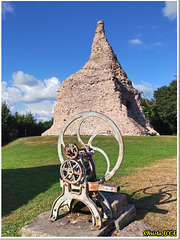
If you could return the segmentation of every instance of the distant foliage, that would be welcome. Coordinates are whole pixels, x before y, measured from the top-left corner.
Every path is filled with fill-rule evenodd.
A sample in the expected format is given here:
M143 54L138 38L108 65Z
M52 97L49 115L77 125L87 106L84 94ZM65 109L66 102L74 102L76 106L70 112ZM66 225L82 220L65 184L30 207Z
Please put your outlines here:
M156 104L157 111L161 120L163 121L163 123L167 125L169 129L172 134L176 134L177 132L177 80L173 80L170 85L171 86L164 86L160 88L158 88L158 90L154 92L154 96Z
M38 122L37 124L37 120L34 117L31 112L22 115L17 112L13 115L11 114L10 109L7 103L3 102L1 105L1 113L2 113L1 117L2 137L2 145L4 145L13 140L20 137L34 136L38 136L42 134L45 131L52 126L53 120L52 118L50 121L42 122Z
M53 122L53 117L51 120L43 122L41 120L38 124L38 130L37 128L38 133L37 131L38 134L36 135L41 135L41 134L52 126Z
M164 86L154 91L154 99L149 100L144 98L142 100L142 106L144 107L144 111L147 117L150 121L155 130L159 132L161 134L166 134L168 135L177 134L177 79L171 82L169 86Z
M37 135L37 125L36 121L31 113L21 114L23 115L18 114L18 112L16 112L15 115L17 131L18 131L18 137L23 137Z
M7 102L3 102L1 106L1 121L2 139L2 145L3 145L17 137L18 133L17 135L16 122L15 117L11 115L9 106L5 103Z

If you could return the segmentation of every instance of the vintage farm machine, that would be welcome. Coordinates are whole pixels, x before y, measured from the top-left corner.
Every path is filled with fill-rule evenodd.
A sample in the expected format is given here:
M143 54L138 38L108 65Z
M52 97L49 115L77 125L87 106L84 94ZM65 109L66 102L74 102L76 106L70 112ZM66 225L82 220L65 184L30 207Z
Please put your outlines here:
M60 184L62 188L62 193L54 202L52 206L50 220L52 222L58 219L60 209L71 212L73 207L73 201L75 200L83 203L90 211L92 215L92 224L100 229L102 226L102 218L113 219L113 213L110 204L102 192L119 193L119 186L104 183L111 178L118 170L123 159L123 140L120 131L114 122L106 116L102 114L94 112L83 112L74 116L66 122L61 131L58 142L58 154L61 162L60 171L61 178L60 179ZM93 146L92 143L94 139L97 135L113 135L117 141L119 146L119 152L117 160L114 167L110 171L110 161L106 153L101 148ZM84 121L91 117L96 117L106 122L110 126L111 130L99 131L91 136L87 144L84 143L80 135L80 129ZM77 130L77 137L80 147L71 142L66 144L64 142L64 138L65 132L70 125L79 118L80 120ZM100 179L98 179L95 162L93 158L94 151L100 152L106 160L107 164L107 169L105 175Z

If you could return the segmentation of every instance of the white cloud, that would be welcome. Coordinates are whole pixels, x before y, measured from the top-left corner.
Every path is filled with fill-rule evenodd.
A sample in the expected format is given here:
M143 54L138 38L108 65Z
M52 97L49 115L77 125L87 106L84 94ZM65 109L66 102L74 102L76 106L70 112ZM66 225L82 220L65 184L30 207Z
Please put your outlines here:
M16 87L22 92L21 99L18 99L18 101L25 102L37 102L45 100L50 100L55 101L56 99L57 89L58 89L60 85L60 81L55 77L53 77L49 79L44 79L43 81L37 80L34 76L27 74L26 74L21 71L16 72L18 73L14 73L12 74L13 86Z
M21 92L19 91L20 90L14 87L9 87L8 86L7 91L10 101L15 102L19 101L21 98Z
M21 71L16 72L18 73L13 73L12 76L13 82L14 80L13 84L16 86L21 88L24 85L29 86L33 86L38 85L38 81L34 76L27 74L26 74Z
M16 72L12 74L12 86L8 86L6 82L2 81L2 100L7 102L10 106L12 110L15 110L22 114L23 113L31 111L31 113L35 115L37 119L46 120L50 120L53 116L53 107L56 100L57 90L60 86L60 82L58 78L54 77L47 79L42 80L44 81L37 80L33 75L26 74L21 71ZM14 106L19 103L24 106L24 110L20 111Z
M138 91L143 93L143 97L150 98L152 97L154 90L155 89L151 86L153 85L142 80L141 83L142 84L137 84L133 83L134 89L135 87Z
M9 96L6 88L7 84L7 83L3 81L1 84L1 97L3 101L8 101L9 100Z
M2 15L3 19L4 19L7 13L14 13L14 9L11 3L9 2L2 2Z
M133 39L128 42L133 46L140 46L141 44L141 47L145 48L143 49L147 49L147 50L152 48L153 47L157 47L163 44L161 42L157 42L146 44L148 43L143 43L140 39L136 38L138 39Z
M162 10L163 16L167 17L168 19L172 21L173 20L177 18L177 1L166 1L165 4L165 6Z
M54 101L45 100L43 101L42 101L38 103L32 103L26 104L26 108L27 107L22 113L31 111L32 114L36 116L36 119L44 121L46 121L52 118L53 116L53 108L56 102Z
M142 41L140 39L136 38L137 39L133 39L129 41L130 43L134 45L138 45L142 44Z
M159 47L163 44L160 42L155 42L151 44L145 44L144 47L146 49L150 49L155 47Z
M20 90L14 87L7 87L7 83L3 81L2 84L1 88L2 92L2 95L1 96L3 101L5 101L9 104L12 104L14 102L18 102L21 98L21 94Z
M152 45L156 46L160 46L161 44L161 42L156 42Z

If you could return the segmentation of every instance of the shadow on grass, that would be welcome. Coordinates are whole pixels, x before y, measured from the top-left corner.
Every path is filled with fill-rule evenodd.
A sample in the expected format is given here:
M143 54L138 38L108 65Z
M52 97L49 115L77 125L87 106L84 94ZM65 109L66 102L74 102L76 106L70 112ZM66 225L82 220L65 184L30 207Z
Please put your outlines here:
M6 216L10 213L29 201L31 200L39 194L45 191L51 187L51 185L57 182L60 176L59 173L59 165L49 165L51 166L46 166L30 168L7 169L2 170L2 216ZM161 185L157 185L150 187L140 189L136 191L131 194L126 194L129 203L135 204L137 214L136 220L140 220L144 218L148 212L167 214L168 210L161 208L162 205L177 201L177 199L174 193L177 188L177 184L165 184Z
M53 183L58 182L59 176L60 178L59 171L59 165L49 165L51 166L46 166L30 168L8 169L3 169L2 172L2 216L7 216L10 212L15 210L35 197L39 194L47 190Z
M134 204L136 208L137 216L136 215L136 220L140 220L144 218L145 217L147 213L151 212L155 213L166 214L168 213L168 210L162 208L163 204L167 204L172 202L177 201L176 195L175 197L172 193L177 191L177 185L175 184L164 184L162 185L156 185L154 186L141 189L134 192L130 195L126 193L128 201L128 202ZM143 195L148 195L140 198L137 196L141 196Z

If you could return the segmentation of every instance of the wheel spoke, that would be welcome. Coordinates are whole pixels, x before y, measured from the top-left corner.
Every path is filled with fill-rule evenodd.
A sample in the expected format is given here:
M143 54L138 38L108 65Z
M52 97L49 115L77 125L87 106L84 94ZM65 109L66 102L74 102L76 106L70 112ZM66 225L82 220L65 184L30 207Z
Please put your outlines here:
M77 180L75 179L75 175L73 173L72 177L73 181Z
M106 174L109 173L110 169L110 163L109 159L107 155L103 150L98 147L96 147L92 146L92 142L94 138L98 135L103 134L108 134L109 136L109 131L107 131L103 130L105 131L100 131L91 136L88 142L88 145L94 149L92 150L95 150L101 153L105 158L107 163L107 167Z
M62 170L67 171L68 171L68 168L64 167L62 167Z
M63 180L71 184L74 184L81 180L82 177L84 173L83 171L83 167L82 167L81 163L76 160L73 159L69 159L63 162L60 168L60 170L61 176Z
M78 165L78 163L76 163L73 167L73 171Z
M68 174L65 176L64 177L65 179L70 175Z
M101 148L97 147L95 147L91 145L91 147L95 150L99 152L105 157L107 164L107 169L106 174L109 173L110 169L110 163L109 159L107 155Z
M67 162L68 168L72 168L71 162L68 160Z
M80 136L80 129L82 124L87 117L84 117L79 124L79 126L77 132L77 137L79 142L82 146L85 145Z

